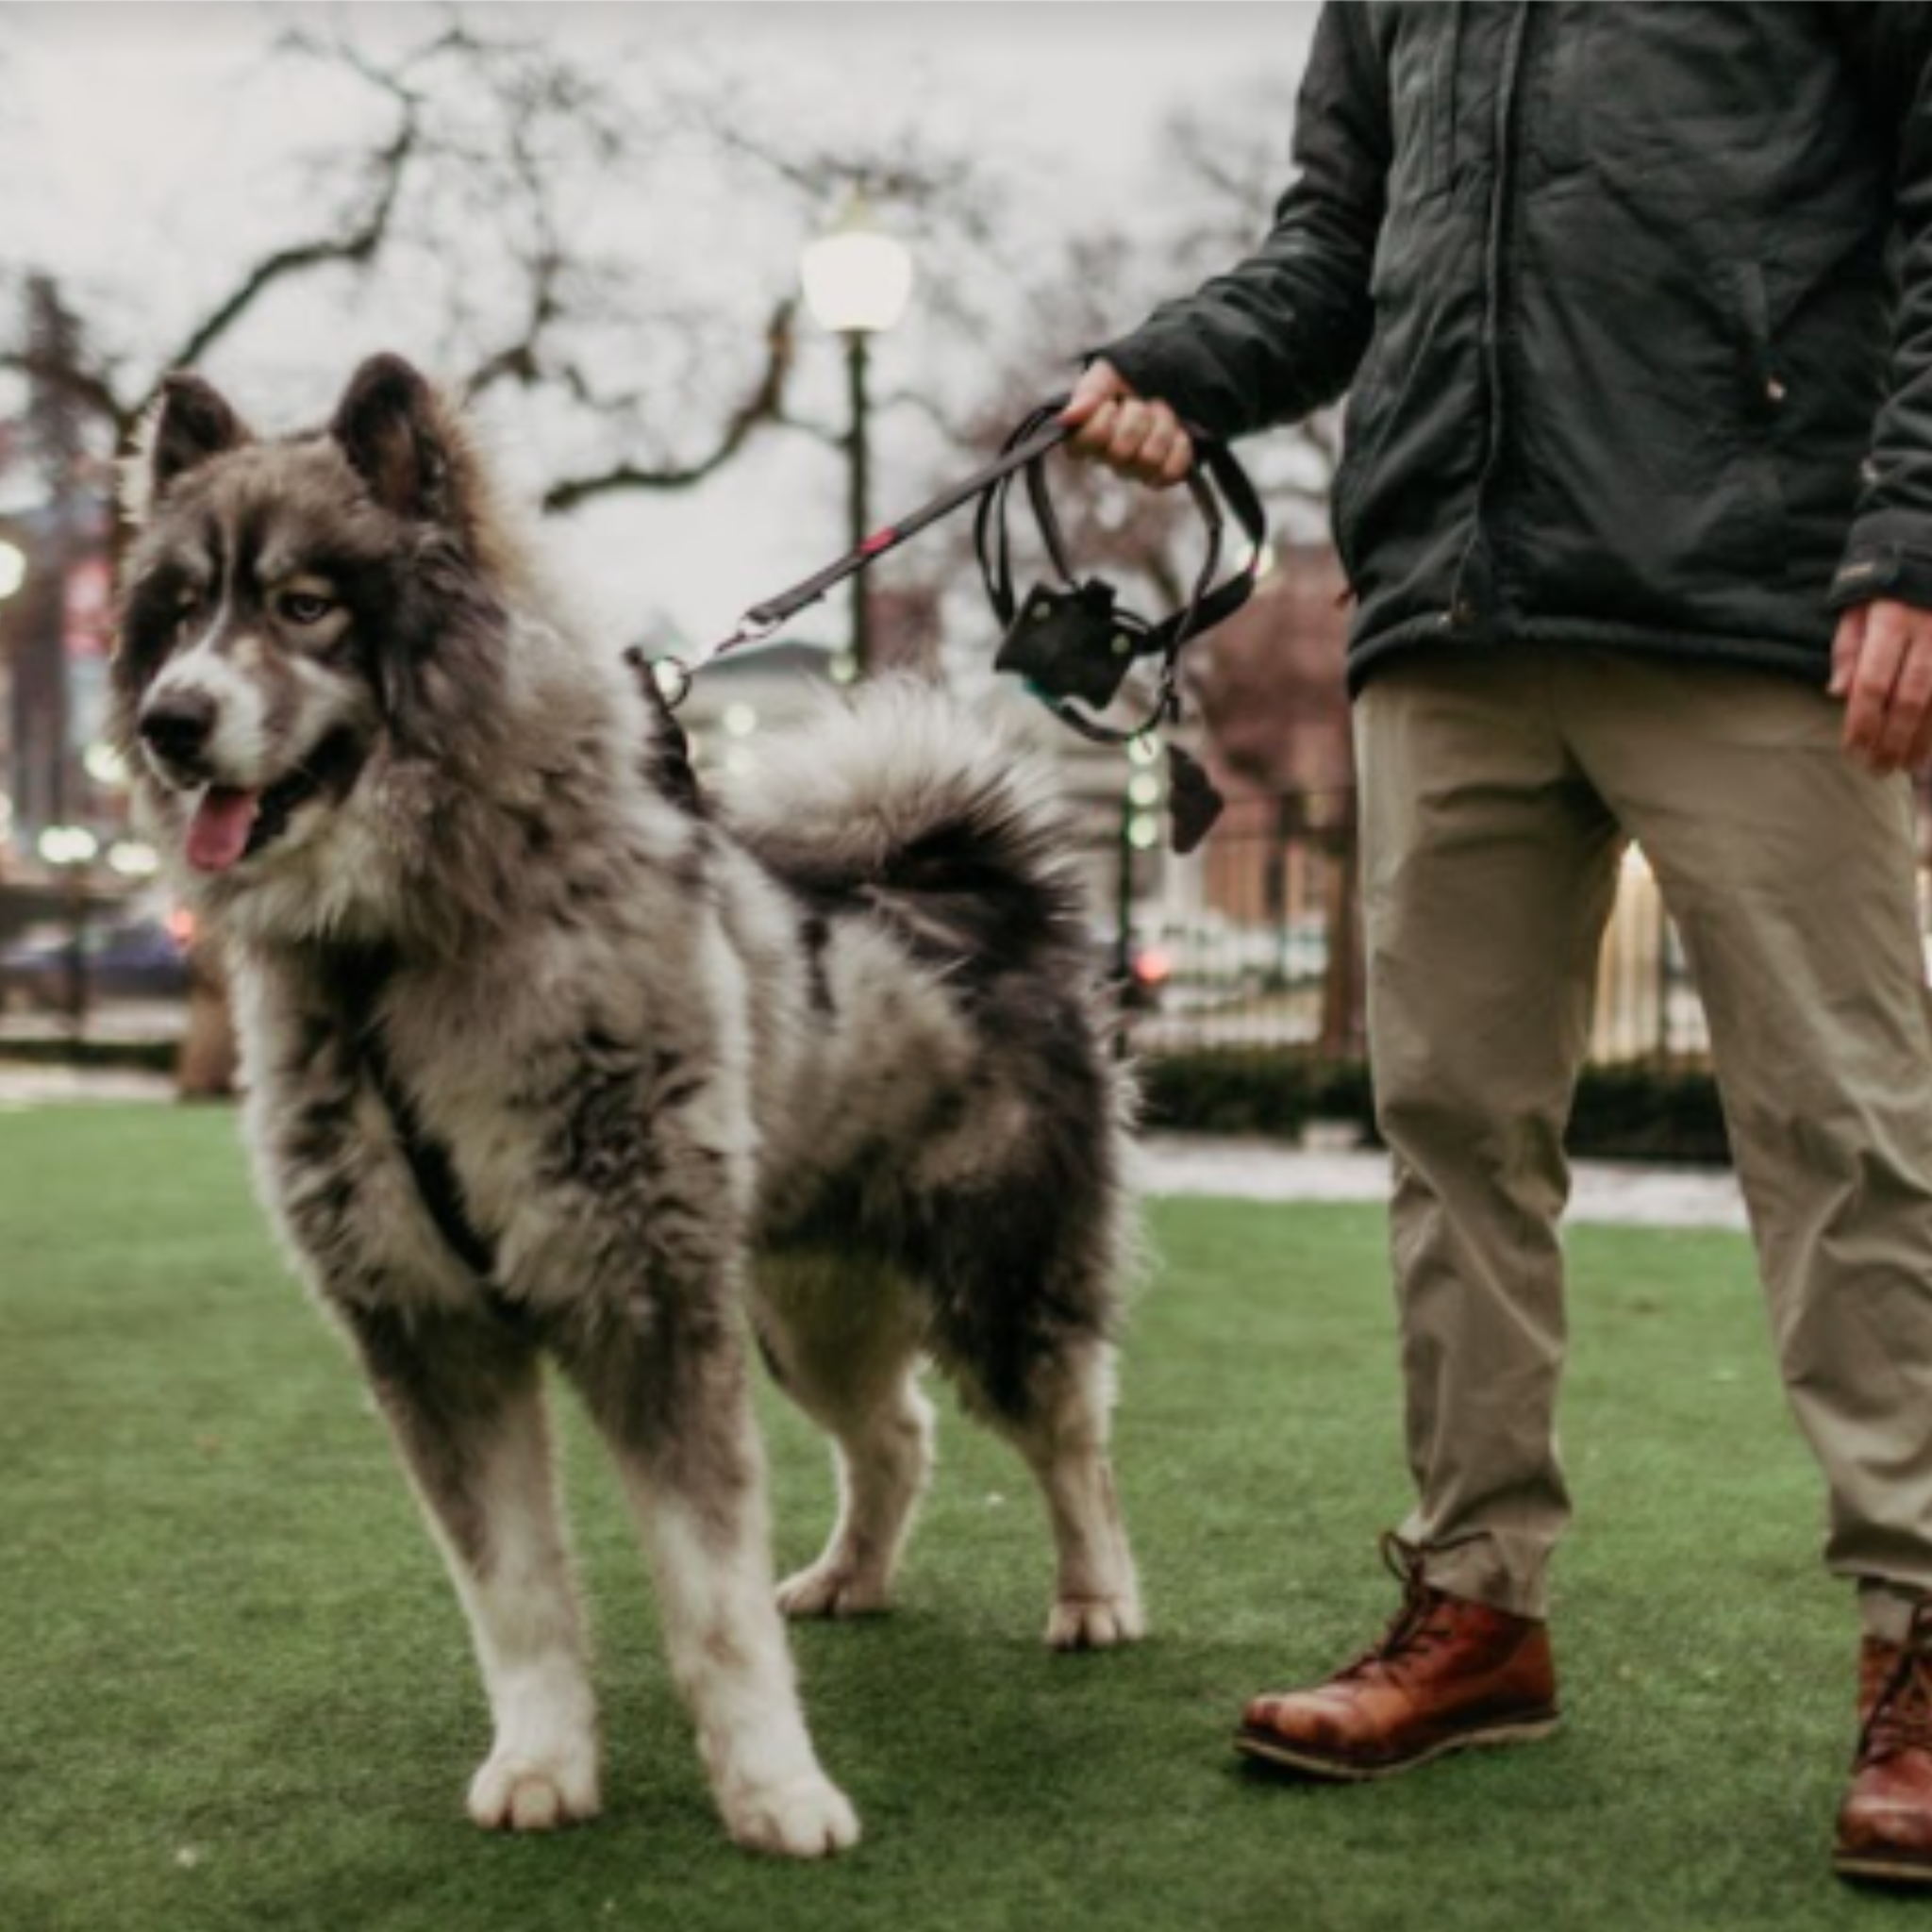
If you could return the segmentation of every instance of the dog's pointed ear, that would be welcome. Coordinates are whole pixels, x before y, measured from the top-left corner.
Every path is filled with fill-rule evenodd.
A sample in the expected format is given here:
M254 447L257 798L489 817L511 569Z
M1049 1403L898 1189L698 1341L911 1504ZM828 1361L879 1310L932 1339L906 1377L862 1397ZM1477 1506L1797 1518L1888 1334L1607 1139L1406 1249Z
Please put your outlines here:
M377 502L396 515L414 521L455 522L457 449L447 412L429 382L404 359L392 355L377 355L365 360L351 378L328 430Z
M177 371L163 377L158 400L144 420L130 456L123 466L123 505L129 521L140 524L176 480L212 458L254 441L251 431L222 395L200 375Z

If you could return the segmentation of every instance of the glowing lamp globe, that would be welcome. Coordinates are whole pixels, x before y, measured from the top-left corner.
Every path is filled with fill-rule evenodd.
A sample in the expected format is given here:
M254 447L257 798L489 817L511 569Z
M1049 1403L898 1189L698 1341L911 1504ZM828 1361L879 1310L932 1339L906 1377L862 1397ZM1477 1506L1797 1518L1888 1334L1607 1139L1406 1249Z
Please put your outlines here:
M806 299L816 320L827 330L843 335L872 335L891 328L904 314L912 288L912 262L909 251L892 237L867 225L861 214L849 214L837 229L804 248L801 259L801 278Z

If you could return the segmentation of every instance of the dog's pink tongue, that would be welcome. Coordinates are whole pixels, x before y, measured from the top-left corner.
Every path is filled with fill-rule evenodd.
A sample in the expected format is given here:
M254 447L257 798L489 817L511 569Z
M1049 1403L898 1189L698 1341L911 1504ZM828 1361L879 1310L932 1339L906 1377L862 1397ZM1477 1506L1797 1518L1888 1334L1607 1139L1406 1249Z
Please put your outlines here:
M258 814L259 793L223 787L210 787L202 798L189 828L187 852L192 866L203 872L217 873L232 868L242 858Z

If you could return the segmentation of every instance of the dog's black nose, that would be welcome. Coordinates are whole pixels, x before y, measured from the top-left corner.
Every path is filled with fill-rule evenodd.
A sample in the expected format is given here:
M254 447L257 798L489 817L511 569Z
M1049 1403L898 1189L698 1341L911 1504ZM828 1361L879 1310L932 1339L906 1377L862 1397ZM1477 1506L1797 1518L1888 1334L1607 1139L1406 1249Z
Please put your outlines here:
M214 699L205 692L190 689L157 696L144 707L139 720L139 733L150 748L162 759L174 764L191 764L203 753L213 730L218 709Z

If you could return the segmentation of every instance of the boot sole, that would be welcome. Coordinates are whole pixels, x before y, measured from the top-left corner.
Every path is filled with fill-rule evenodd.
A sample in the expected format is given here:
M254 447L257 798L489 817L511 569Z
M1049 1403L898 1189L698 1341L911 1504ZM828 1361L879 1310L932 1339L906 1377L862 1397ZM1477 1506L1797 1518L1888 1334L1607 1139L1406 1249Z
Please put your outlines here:
M1558 1728L1559 1715L1552 1710L1454 1734L1402 1757L1367 1763L1295 1745L1270 1733L1244 1727L1236 1733L1235 1749L1245 1757L1329 1782L1370 1782L1409 1771L1458 1751L1532 1742L1547 1738ZM1932 1883L1932 1867L1913 1875Z
M1841 1878L1896 1886L1932 1886L1932 1854L1901 1851L1894 1853L1834 1853L1833 1870Z

